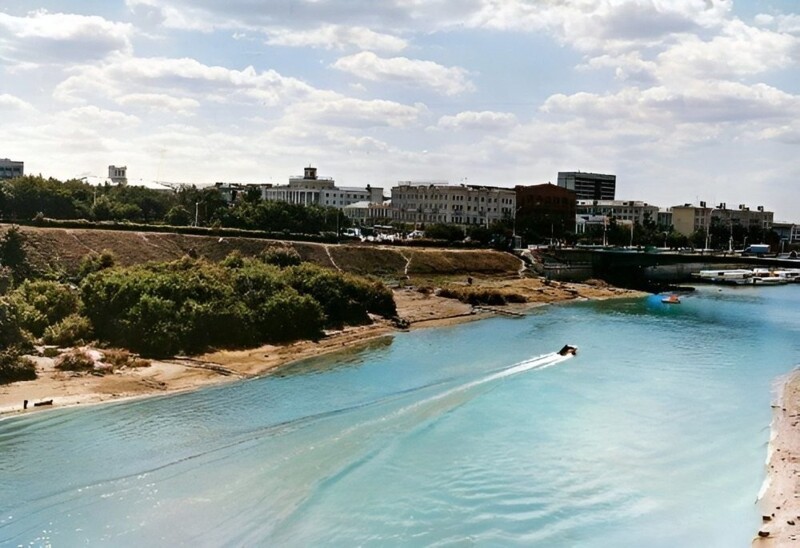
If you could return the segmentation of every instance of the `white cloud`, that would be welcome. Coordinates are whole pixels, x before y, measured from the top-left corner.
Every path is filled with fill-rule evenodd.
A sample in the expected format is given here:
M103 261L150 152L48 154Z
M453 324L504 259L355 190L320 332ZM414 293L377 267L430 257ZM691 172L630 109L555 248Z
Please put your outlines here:
M776 15L768 14L758 14L754 19L756 24L763 26L767 26L775 28L778 32L782 32L795 34L800 33L800 15L796 14L780 14Z
M791 35L749 26L739 20L734 20L725 24L720 34L707 41L702 40L696 36L687 36L680 42L658 56L659 70L665 78L686 74L698 78L721 77L739 77L784 68L796 63L800 52L800 39Z
M287 110L287 116L294 124L307 125L310 121L319 124L343 127L372 127L381 126L400 127L407 126L415 122L426 110L423 105L410 106L386 100L363 100L345 97L334 94L320 94L316 99L292 104Z
M30 111L35 110L33 105L15 96L8 94L0 94L0 109L10 111Z
M72 70L73 74L55 88L54 95L59 100L81 102L92 96L117 97L128 95L167 95L177 100L192 99L204 99L222 103L257 102L263 105L272 106L295 99L306 97L316 90L312 87L296 79L284 77L272 70L258 72L251 66L239 70L207 65L191 58L144 58L129 57L117 59L113 62L95 66L85 66ZM192 106L184 101L183 106Z
M36 11L24 17L17 17L0 12L0 55L8 58L17 63L77 63L94 60L102 59L115 52L126 52L131 50L130 36L134 30L130 24L111 22L101 17Z
M299 47L312 47L328 49L343 49L354 46L360 49L397 52L407 48L407 42L403 39L390 35L378 33L363 27L352 27L344 25L324 25L317 28L307 30L279 29L268 31L267 44L272 45Z
M137 117L118 111L114 111L103 109L93 105L74 108L59 114L58 117L73 124L96 129L108 130L129 129L138 125L140 121Z
M626 88L615 94L602 95L582 92L571 95L557 94L549 97L542 107L542 111L549 114L575 116L600 123L611 120L622 120L651 127L654 134L672 128L677 124L738 124L750 122L761 122L770 124L789 115L800 116L800 98L764 84L746 85L733 82L709 81L689 88L675 89L659 86L643 90L636 88Z
M719 25L728 15L732 4L730 0L609 0L597 2L586 0L572 0L527 2L523 0L484 0L482 9L472 15L468 22L468 26L502 30L531 31L547 30L564 42L582 51L604 50L609 51L619 51L637 44L643 45L660 43L670 35L695 31Z
M366 80L387 83L396 83L417 88L428 88L445 95L453 95L474 90L474 86L468 79L466 70L459 67L446 67L430 61L415 60L404 57L382 58L371 52L362 52L357 54L338 59L332 66L337 69L344 71Z
M502 129L507 129L517 124L517 119L515 115L509 113L486 111L479 112L471 111L461 112L454 116L444 116L440 118L437 124L437 128L448 130L464 130L487 131L494 131Z
M164 94L154 93L135 93L120 96L116 98L116 102L124 106L140 107L155 110L171 112L182 114L191 114L196 108L200 106L199 102L193 99L184 97L180 98Z

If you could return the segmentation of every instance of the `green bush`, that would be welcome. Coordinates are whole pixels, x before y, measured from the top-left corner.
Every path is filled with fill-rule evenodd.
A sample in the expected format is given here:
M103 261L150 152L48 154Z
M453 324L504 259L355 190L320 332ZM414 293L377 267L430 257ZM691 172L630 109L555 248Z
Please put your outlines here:
M5 297L0 299L0 348L5 349L15 347L24 350L32 348L32 343L30 335L22 326L19 311L15 302Z
M34 380L37 376L36 372L35 365L30 359L21 356L17 350L12 348L0 351L0 384L5 384L18 381Z
M77 314L72 314L59 322L46 328L43 335L43 341L45 344L62 346L72 346L89 342L92 337L92 325L88 318Z
M396 307L390 290L379 282L371 282L355 276L326 269L312 264L308 263L287 269L288 283L302 294L309 294L322 305L327 319L327 325L331 327L340 327L344 325L357 325L369 323L368 312L389 318L396 315Z
M282 269L259 260L243 258L232 253L222 264L216 264L187 257L177 261L103 270L92 274L82 282L81 291L86 316L90 319L96 336L113 345L128 348L149 356L173 355L179 352L193 353L216 347L234 347L319 337L325 325L355 325L369 322L368 312L389 316L397 314L391 292L381 284L309 265L303 265Z
M92 273L109 268L112 268L117 262L116 257L112 251L104 249L101 253L91 252L85 256L82 259L78 269L78 278L82 279Z
M268 264L274 265L283 268L294 266L301 264L302 260L298 252L293 247L270 247L261 253L259 257L263 261Z
M59 322L68 316L79 311L80 301L77 291L64 284L52 281L34 281L26 280L23 284L13 291L10 296L11 300L16 303L20 320L22 327L28 330L35 336L42 336L46 328Z

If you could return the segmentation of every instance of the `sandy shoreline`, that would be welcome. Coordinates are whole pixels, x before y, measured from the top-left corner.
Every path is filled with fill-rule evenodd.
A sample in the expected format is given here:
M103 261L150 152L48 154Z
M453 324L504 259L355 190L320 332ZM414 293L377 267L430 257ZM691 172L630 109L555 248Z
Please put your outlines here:
M800 436L796 435L800 427L800 370L796 370L779 379L776 401L773 405L773 416L767 462L767 478L759 502L762 518L762 523L753 542L753 547L779 547L800 545L800 484Z
M0 385L0 418L77 405L88 405L125 399L177 393L217 384L269 374L280 367L300 360L344 350L356 349L380 337L389 337L398 330L393 324L384 319L370 325L346 328L340 331L327 332L325 337L318 341L300 341L286 345L267 345L251 349L213 352L198 356L154 361L150 367L133 369L123 368L105 375L59 371L55 369L52 358L36 358L38 379ZM474 307L456 300L443 298L411 287L396 289L394 293L399 317L407 321L411 329L447 326L501 314L519 315L544 304L577 300L616 298L642 295L641 293L600 285L546 283L540 279L495 280L475 280L477 286L517 292L526 295L527 303L494 307ZM34 407L34 403L52 400L52 405ZM28 410L23 410L23 400L29 400Z

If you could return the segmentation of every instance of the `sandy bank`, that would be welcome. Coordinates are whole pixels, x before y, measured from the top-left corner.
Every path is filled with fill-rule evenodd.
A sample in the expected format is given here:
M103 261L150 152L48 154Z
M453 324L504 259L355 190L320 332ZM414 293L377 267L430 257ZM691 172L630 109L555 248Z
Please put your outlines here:
M773 407L773 417L767 464L767 487L759 504L762 515L762 524L753 542L754 548L800 546L800 474L800 396L800 370L796 370L787 376L781 379L778 397Z
M58 371L50 358L37 358L37 380L0 385L0 415L28 413L56 407L91 404L127 398L173 393L265 374L282 365L319 355L355 348L379 337L389 336L397 330L389 321L380 320L370 325L329 332L319 341L303 341L281 346L270 345L239 351L217 351L194 357L154 361L151 367L132 369L123 368L107 375ZM474 307L456 300L439 297L430 291L408 287L395 290L394 295L399 317L407 321L412 329L451 325L499 314L521 315L531 308L545 304L580 299L601 299L637 296L641 293L609 287L603 284L587 285L583 284L547 283L540 279L474 279L474 287L513 292L525 296L526 303L496 307ZM52 400L52 406L34 407L33 403ZM30 400L28 410L23 410L23 400ZM465 281L449 282L466 285Z

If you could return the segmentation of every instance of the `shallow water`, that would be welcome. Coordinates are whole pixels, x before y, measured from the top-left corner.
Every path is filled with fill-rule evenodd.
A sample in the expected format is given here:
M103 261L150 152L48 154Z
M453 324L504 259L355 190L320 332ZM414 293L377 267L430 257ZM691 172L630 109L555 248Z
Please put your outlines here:
M79 409L57 410L0 421L0 545L105 545L442 546L747 546L759 523L755 497L763 480L774 382L800 362L800 286L760 288L702 288L675 306L662 305L658 297L546 307L523 319L498 318L449 328L414 331L372 343L363 350L304 362L274 376L176 396ZM578 357L567 359L548 355L568 341L581 347Z

